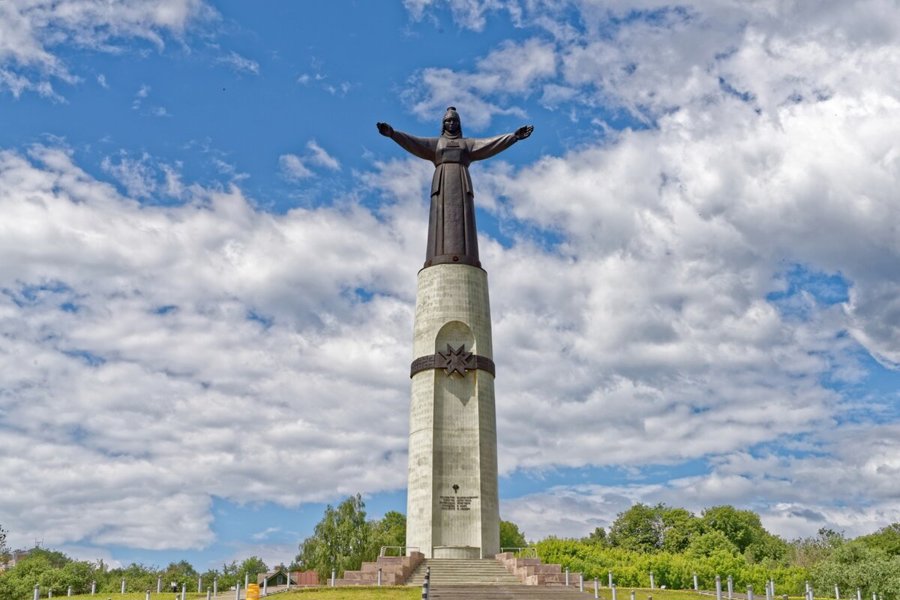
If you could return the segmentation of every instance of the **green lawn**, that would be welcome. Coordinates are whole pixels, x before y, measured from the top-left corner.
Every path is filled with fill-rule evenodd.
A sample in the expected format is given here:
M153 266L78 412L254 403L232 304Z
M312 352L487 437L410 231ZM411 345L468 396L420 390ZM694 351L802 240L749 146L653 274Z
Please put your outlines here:
M275 594L268 596L274 600L364 600L368 598L376 598L380 600L417 600L421 598L421 588L417 587L345 587L331 588L327 587L313 588L303 588ZM52 600L117 600L145 600L145 593L98 593L94 595L87 594L68 597L64 595L55 595ZM176 596L180 599L180 594L168 592L158 594L150 593L151 600L175 600ZM224 590L219 592L217 600L234 600L234 591ZM185 600L206 600L206 592L200 594L196 593L185 593ZM42 600L46 600L46 596L42 596Z
M421 587L409 586L392 587L331 587L304 588L271 595L272 600L366 600L370 598L380 600L419 600L421 596ZM699 594L693 591L635 588L635 600L716 600L714 595ZM53 596L61 600L145 600L145 593L97 593L97 595ZM632 588L617 588L617 600L630 600ZM151 600L175 600L176 594L166 592L161 594L151 593ZM206 600L206 593L186 593L185 600ZM218 600L234 600L234 591L221 591L218 596ZM606 600L612 600L609 588L600 588L600 597ZM585 584L585 600L593 599L593 586Z

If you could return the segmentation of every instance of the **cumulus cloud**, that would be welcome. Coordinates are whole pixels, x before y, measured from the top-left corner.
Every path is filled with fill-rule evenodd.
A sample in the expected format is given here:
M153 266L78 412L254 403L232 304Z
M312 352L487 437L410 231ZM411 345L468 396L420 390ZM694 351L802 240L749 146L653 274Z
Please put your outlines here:
M479 244L492 287L501 471L539 473L561 467L666 468L691 461L705 464L700 473L651 484L565 486L503 503L502 511L535 538L548 533L583 535L637 501L663 501L697 510L716 501L760 510L767 525L786 535L814 533L823 519L856 534L896 520L897 425L895 412L874 410L897 397L856 398L844 385L867 377L866 353L891 370L900 362L898 206L895 200L900 174L897 82L887 75L897 59L892 6L874 1L855 11L828 2L816 9L776 3L763 10L724 0L672 9L660 2L579 4L579 26L565 24L550 4L501 5L552 37L505 43L461 71L429 68L416 75L427 92L411 103L418 115L433 118L452 102L476 130L529 95L562 108L617 107L645 124L516 169L497 161L477 174L477 202L496 216L510 243L483 236ZM109 542L189 548L210 543L210 496L241 502L274 501L288 505L405 485L409 343L416 270L421 266L431 164L417 160L383 160L361 175L359 193L384 200L372 211L349 200L274 216L256 209L237 184L218 190L185 185L177 167L128 154L112 155L102 165L123 191L86 174L61 147L34 147L30 153L0 152L0 331L0 406L5 448L0 477L17 487L0 499L0 514L21 514L22 530L44 532L46 543ZM298 181L342 165L313 139L303 151L278 158L284 176ZM796 278L797 271L844 282L846 298L826 298ZM498 7L453 4L473 29ZM175 207L146 202L165 192L185 200ZM27 464L12 451L27 445L36 451ZM432 2L406 3L422 19ZM303 456L303 474L286 478Z
M868 533L900 519L896 488L889 478L897 471L900 452L900 431L896 423L885 426L847 428L832 435L824 434L824 451L813 457L781 456L771 454L753 455L747 452L734 452L717 458L709 472L701 475L675 478L658 484L592 485L558 486L503 503L504 517L521 525L531 540L550 535L583 537L598 527L609 527L617 515L636 503L654 504L662 502L672 506L685 507L699 515L704 509L714 505L729 504L750 507L761 515L764 526L790 539L814 535L824 525L853 537ZM833 498L822 490L835 490Z
M813 534L821 516L857 534L897 519L890 507L889 460L872 470L850 451L849 422L859 418L859 401L834 387L866 376L858 357L861 348L889 369L897 370L900 343L897 228L900 218L894 192L900 179L895 118L900 92L890 74L900 55L896 40L896 8L877 0L856 11L837 1L813 7L775 3L764 10L725 0L711 3L616 2L575 4L581 18L577 25L549 4L520 4L523 21L545 29L554 40L539 42L549 55L545 69L522 85L491 86L494 66L508 61L483 59L471 70L427 69L415 83L427 90L413 107L421 116L447 102L454 88L476 97L472 112L480 126L538 85L544 105L595 112L596 107L621 110L644 128L616 133L605 127L605 140L515 171L497 164L479 180L481 204L497 213L517 242L511 249L484 243L482 261L492 275L496 363L516 366L508 378L498 369L497 389L502 471L541 470L554 465L669 465L703 457L730 457L692 484L703 490L696 498L754 506L779 532ZM550 511L530 518L522 501L516 514L533 525L547 518L546 532L585 534L599 515L601 521L634 501L683 500L663 487L612 489L616 502L572 489L526 499L529 509ZM813 289L802 289L785 302L774 301L796 268L847 281L848 299L823 301ZM792 486L829 489L825 473L842 467L847 476L840 489L865 490L854 508L839 506L841 499L791 495L761 473L769 467ZM726 474L732 457L775 444L774 459L759 462L760 474ZM826 452L822 470L810 457L793 457L783 442L799 436ZM550 253L528 235L529 227L559 240ZM417 19L438 3L409 3ZM893 440L892 430L881 431L875 420L864 427ZM872 415L891 398L868 399ZM466 14L467 2L450 3L455 15ZM462 24L479 29L484 11ZM815 470L815 478L793 474Z
M279 156L279 167L283 176L290 180L297 181L310 178L315 176L315 172L306 165L310 164L333 171L340 170L340 162L332 156L313 139L306 143L308 151L303 157L290 153Z
M0 6L0 84L18 97L23 91L34 90L45 96L53 95L51 80L56 79L71 83L79 78L70 72L69 67L55 52L57 46L68 44L97 51L114 50L116 38L133 38L144 39L158 47L163 47L165 35L180 36L191 23L214 16L215 12L201 0L166 0L150 3L139 0L128 0L111 4L102 0L87 0L75 3L48 1L12 0Z
M190 204L165 208L144 206L84 173L61 148L35 147L28 157L8 150L0 154L0 187L4 213L0 307L0 327L3 331L2 406L5 451L1 478L18 486L0 501L0 514L17 515L17 531L41 532L48 545L83 540L158 548L200 546L211 542L210 496L242 502L273 501L289 505L365 490L392 489L403 485L405 469L406 354L412 289L390 265L416 266L394 241L401 233L377 224L371 214L351 205L333 209L297 210L280 217L254 211L238 190L196 192ZM283 478L297 466L297 456L303 456L303 479ZM376 295L364 301L356 289L368 289ZM29 446L28 459L12 449Z
M479 61L475 72L457 72L444 68L426 68L419 73L407 94L414 99L412 111L423 119L438 119L447 106L454 105L459 109L464 120L463 124L478 129L485 127L494 115L513 115L525 117L524 111L517 106L503 107L502 96L516 95L527 96L537 82L553 76L557 68L557 58L552 44L533 38L519 44L508 41ZM493 102L485 99L493 95L499 96L501 101Z

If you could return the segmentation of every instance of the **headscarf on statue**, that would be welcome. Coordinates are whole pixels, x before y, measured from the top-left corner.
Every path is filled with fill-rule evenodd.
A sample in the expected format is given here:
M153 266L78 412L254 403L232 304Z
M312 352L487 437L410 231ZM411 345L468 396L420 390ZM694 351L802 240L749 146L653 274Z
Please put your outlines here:
M442 129L441 136L451 139L458 139L463 137L460 117L454 106L447 107L447 109L442 119ZM449 119L455 119L457 123L457 129L456 133L451 133L446 130L445 121Z

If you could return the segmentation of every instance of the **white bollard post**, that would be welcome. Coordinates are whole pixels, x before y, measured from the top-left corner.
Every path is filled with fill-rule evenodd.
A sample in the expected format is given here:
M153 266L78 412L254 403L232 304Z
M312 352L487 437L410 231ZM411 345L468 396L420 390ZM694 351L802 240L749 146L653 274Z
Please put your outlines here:
M615 583L614 582L611 586L612 600L617 600L617 591Z
M770 581L770 586L773 600L775 598L776 592L775 582L772 578Z
M245 573L244 585L244 589L247 590L248 589L249 579L249 573Z
M608 587L612 588L613 586L613 575L611 571L609 571L608 574Z
M70 584L67 589L67 596L72 596L72 587Z
M733 600L733 576L729 575L727 578L727 596L728 600Z
M217 577L214 577L213 584L213 596L216 597L217 597L218 593L217 586Z
M653 572L651 571L649 575L650 575L650 587L651 589L655 589L655 585L654 576Z
M180 600L185 600L186 592L186 584L182 584L181 594L180 596Z
M565 586L568 587L569 585L569 569L567 566L565 569Z
M291 584L292 582L292 578L290 570L288 570L287 573L287 590L290 591Z
M332 569L331 574L331 578L330 583L331 587L335 587L336 571L335 569Z
M595 576L594 581L594 598L597 599L599 598L599 580Z
M240 592L241 586L240 582L237 582L235 586L235 600L240 600Z
M382 586L382 567L379 567L377 571L377 586L380 587Z
M206 593L206 600L211 600L211 589L209 588L207 588Z
M861 596L861 592L860 588L857 588L856 592L856 596L857 600L862 600Z
M630 600L635 600L636 593L633 589L630 593Z
M835 592L835 600L840 600L840 594L839 587L837 584L834 586Z
M48 598L52 598L53 596L52 588L48 590Z
M698 578L697 573L692 573L693 581L694 591L699 591Z
M579 573L579 590L580 592L584 592L584 580L583 573Z
M92 581L91 586L91 595L95 595L96 591L96 581Z
M125 594L126 588L126 583L125 578L122 578L121 583L121 594Z
M754 600L754 598L752 586L748 586L747 591L747 600Z
M716 600L722 600L722 592L721 577L717 574L715 577Z
M768 579L765 584L765 592L766 600L772 600L770 594L771 592L769 584L769 583Z
M198 594L202 593L202 576L198 576L197 588L197 592Z
M262 596L266 596L267 594L267 585L268 577L264 577L263 582ZM210 598L206 599L209 600L209 599Z
M162 587L161 586L161 576L158 576L157 581L157 594L160 594L161 592Z
M33 600L39 600L40 596L39 590L39 586L35 584L34 589Z
M145 600L150 600L150 591L148 588L145 592Z

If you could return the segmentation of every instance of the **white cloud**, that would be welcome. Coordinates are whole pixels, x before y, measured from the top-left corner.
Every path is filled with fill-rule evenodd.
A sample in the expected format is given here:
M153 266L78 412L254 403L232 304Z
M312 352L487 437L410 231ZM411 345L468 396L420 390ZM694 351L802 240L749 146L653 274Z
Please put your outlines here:
M311 153L309 160L314 164L333 170L340 170L340 165L339 161L326 152L315 140L311 140L306 144Z
M226 64L237 71L251 73L255 75L259 75L259 63L255 61L242 56L235 51L231 51L226 55L218 59L218 62Z
M463 27L477 31L481 31L486 23L486 15L491 12L499 11L505 9L515 21L521 14L521 9L518 2L506 0L404 0L403 3L414 19L421 20L432 7L446 5L450 8L455 23Z
M69 71L69 66L53 52L58 45L67 44L99 51L108 51L114 48L115 40L123 38L145 39L158 47L163 47L165 35L181 36L187 27L197 21L213 18L216 13L201 0L166 0L150 3L139 0L127 0L111 4L103 0L84 0L77 2L58 2L47 0L11 0L0 5L0 83L18 97L23 91L34 89L43 95L50 95L50 79L58 79L71 84L79 79Z
M273 501L289 505L358 491L399 488L405 479L406 334L410 313L411 282L394 274L395 264L414 272L416 261L400 253L395 241L403 233L377 223L369 213L353 206L269 215L254 211L237 189L221 192L194 189L191 204L165 208L143 207L81 171L65 151L35 147L31 159L9 151L0 154L0 187L4 213L0 307L0 327L7 342L1 351L5 456L16 456L15 448L29 447L27 458L2 461L0 478L24 486L0 500L0 515L16 515L17 532L40 532L48 545L77 541L159 548L196 547L211 543L210 495L238 502ZM293 471L298 456L304 456L303 480L287 484L282 474ZM365 304L354 295L357 287L377 294ZM248 424L265 436L248 435Z
M290 153L279 156L279 167L283 176L290 180L297 181L314 177L315 173L306 165L310 164L331 170L340 170L340 162L332 156L314 140L309 140L306 145L309 152L303 157Z
M556 73L557 63L555 50L552 44L533 38L518 44L508 41L479 61L477 70L471 73L457 72L444 68L428 68L421 70L406 95L414 98L412 109L420 118L438 120L446 107L452 105L460 110L464 125L470 125L476 129L486 127L494 115L513 114L524 118L525 114L521 108L515 107L503 108L500 104L484 100L491 95L529 95L536 87L537 82L550 78Z
M516 170L498 161L477 173L477 202L495 213L512 246L481 237L482 258L492 284L501 471L599 466L641 467L707 461L700 475L652 484L564 487L505 503L502 511L535 538L548 533L583 535L635 501L665 501L697 510L713 502L750 503L775 530L787 534L809 533L820 517L859 534L896 519L897 417L873 409L896 402L896 395L858 399L834 384L864 378L863 349L894 370L900 360L898 204L900 165L895 29L892 5L873 2L855 11L830 2L815 9L775 3L764 10L721 0L678 13L658 2L581 4L583 27L563 27L553 12L521 12L556 37L503 44L468 70L428 68L417 74L427 93L412 102L418 114L437 120L447 104L459 105L465 126L482 127L528 94L559 107L618 107L646 119L649 129L621 132ZM38 147L28 154L0 152L0 331L0 408L7 434L0 475L15 491L0 497L0 515L16 515L21 531L41 532L47 543L124 543L145 546L150 531L157 547L196 547L210 542L209 498L214 495L236 502L274 501L288 505L404 486L408 391L406 375L415 272L421 265L431 164L416 160L385 161L361 176L361 191L388 199L374 213L348 200L274 216L255 209L236 184L219 191L184 184L179 167L121 153L102 163L125 194L83 172L64 149ZM850 285L849 302L830 305L802 288L781 306L773 300L797 264L812 273L839 275ZM303 154L283 154L278 163L286 177L300 180L342 165L314 140ZM654 19L635 18L602 32L612 15L633 10L661 10ZM453 12L477 28L488 13L464 3ZM165 192L186 202L173 208L140 204ZM299 455L305 457L303 474L285 482ZM414 16L427 14L429 2L411 3ZM527 65L509 64L517 53L534 57ZM535 229L560 241L551 250ZM26 463L13 449L32 448ZM248 422L265 436L248 435Z
M716 505L729 504L754 509L761 515L764 526L790 539L815 535L821 527L826 526L853 537L871 532L889 523L900 521L900 511L896 503L896 487L891 480L900 468L900 430L894 425L871 427L849 427L833 436L826 435L830 455L822 453L812 457L753 456L743 451L721 456L707 474L672 479L660 484L627 484L615 486L586 485L560 486L504 502L504 517L518 523L532 540L551 535L583 537L599 526L608 528L618 514L638 502L684 507L699 515L703 509Z
M100 165L103 171L115 177L123 186L128 194L136 198L147 198L153 194L157 188L154 169L150 164L150 156L144 152L140 159L132 159L126 156L120 156L118 162L114 162L110 157L105 157Z
M279 157L279 164L281 171L287 179L298 180L308 178L313 176L313 172L306 166L301 158L294 154L284 154Z

